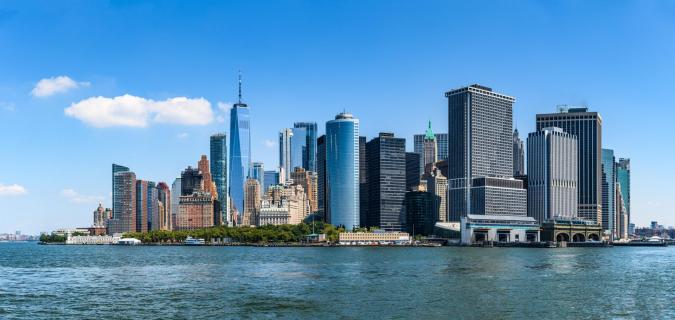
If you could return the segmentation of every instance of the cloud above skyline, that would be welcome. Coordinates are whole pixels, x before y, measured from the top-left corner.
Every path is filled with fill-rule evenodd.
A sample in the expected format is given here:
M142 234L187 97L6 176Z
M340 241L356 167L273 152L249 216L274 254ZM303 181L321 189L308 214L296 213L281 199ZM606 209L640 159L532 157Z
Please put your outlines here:
M66 115L77 119L93 127L102 128L120 126L144 128L153 123L161 123L187 125L205 125L213 122L214 114L210 102L203 98L192 99L185 97L177 97L159 101L126 94L111 98L101 96L88 98L72 104L64 110Z
M91 84L88 82L78 82L74 80L67 76L58 76L56 77L40 79L30 93L35 97L48 97L56 94L63 93L71 90L89 86Z
M106 198L102 196L90 195L81 194L73 189L63 189L60 194L70 202L79 204L90 203L94 203L101 202Z
M18 196L23 195L27 193L27 189L21 185L15 184L10 185L0 184L0 196Z

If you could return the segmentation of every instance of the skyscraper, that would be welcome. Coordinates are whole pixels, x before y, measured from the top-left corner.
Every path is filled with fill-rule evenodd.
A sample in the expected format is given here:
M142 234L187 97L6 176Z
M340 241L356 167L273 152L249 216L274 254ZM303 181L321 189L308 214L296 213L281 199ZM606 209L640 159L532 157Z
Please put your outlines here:
M135 232L147 232L148 230L148 181L140 180L136 180L136 211Z
M260 162L253 162L252 167L252 173L251 178L258 180L261 191L262 192L264 193L265 178L264 163Z
M578 217L598 223L602 223L602 161L601 157L602 135L602 119L598 112L589 112L587 108L569 108L565 106L561 106L558 113L536 115L536 123L537 131L547 127L557 127L570 134L577 136L579 146L578 157L578 198L579 204Z
M279 174L279 183L283 184L290 179L290 174L292 170L292 144L293 130L289 128L282 130L279 134Z
M301 167L295 167L294 171L290 174L294 184L297 184L302 186L309 202L310 212L317 212L317 202L315 189L316 187L313 182L312 176L314 173L306 170Z
M230 196L232 200L231 206L236 209L239 215L243 214L244 198L244 187L245 179L250 176L251 157L250 122L250 109L246 104L242 103L241 96L241 74L239 77L239 98L238 103L234 104L231 110L230 123L230 157L229 155L230 171L229 175L230 181Z
M215 210L216 220L231 225L228 202L229 198L228 193L228 184L227 147L227 137L223 132L210 136L210 162L212 178L215 184L218 195L218 204ZM175 199L176 203L179 199ZM175 210L178 210L177 205Z
M322 134L317 140L317 195L318 213L326 223L327 222L330 221L330 214L329 209L327 206L327 201L326 174L327 176L326 167L326 136Z
M431 125L431 121L429 121L427 130L425 134L424 141L424 153L423 160L425 168L428 164L432 164L438 161L437 154L437 143L436 138L432 130Z
M115 164L112 164L112 195L114 199L115 197L116 188L115 181L115 174L119 172L129 172L130 170L128 167ZM113 206L112 204L113 213L115 210L115 203L113 200Z
M361 225L365 225L367 220L368 214L368 202L367 167L367 154L366 150L367 142L367 138L364 136L359 136L359 218Z
M329 222L334 225L343 225L349 232L360 225L359 212L359 183L360 179L359 168L359 120L349 113L344 112L339 114L333 120L326 122L326 192Z
M631 209L630 200L631 196L630 189L630 175L631 171L630 166L630 159L626 158L620 158L616 165L617 171L617 184L620 185L623 204L626 210L627 214L627 220L626 224L629 225L631 224Z
M406 190L412 190L419 186L421 177L420 164L421 158L419 154L414 152L406 152Z
M297 167L303 167L303 158L305 158L307 150L307 130L304 128L293 128L292 131L293 135L291 138L291 172Z
M160 226L158 190L155 182L148 181L147 198L147 203L146 201L148 215L147 226L147 231L156 230L160 230Z
M170 222L172 231L176 225L176 219L178 215L179 211L179 207L180 197L182 195L181 182L181 177L177 177L172 184L171 191L171 202L170 215L171 222Z
M366 148L367 157L368 187L368 205L367 220L361 223L369 227L377 227L389 231L405 231L406 221L404 204L406 188L406 175L405 138L397 138L391 133L381 133L377 137L368 142Z
M136 178L135 173L128 171L118 171L113 176L113 185L115 188L113 191L113 205L115 209L113 211L113 219L108 220L107 230L108 234L131 232L136 232Z
M523 141L519 137L519 133L517 129L515 129L513 135L513 176L521 176L525 175L525 156L524 145Z
M305 138L304 149L302 152L302 167L307 171L317 172L316 163L316 158L317 140L318 128L316 122L295 122L294 125L294 129L298 129L300 128L304 129L304 134ZM298 139L295 136L294 139Z
M475 84L470 86L449 91L444 95L448 98L449 130L449 149L448 168L450 216L451 221L459 221L460 218L473 213L472 208L472 185L475 178L490 177L512 177L513 173L512 134L512 106L515 98L495 92L490 88ZM492 184L494 179L480 180L481 184L485 183ZM481 189L485 189L489 185L481 185ZM504 183L509 187L517 184Z
M603 149L602 150L602 226L603 230L613 233L615 231L616 209L615 201L616 195L616 172L614 152L612 149Z
M213 182L210 170L210 164L208 160L206 155L202 155L198 163L198 170L202 175L203 191L210 193L213 197L217 199L217 192L215 184Z
M434 133L431 126L431 121L429 121L427 131L423 134L418 134L414 135L413 143L414 153L420 154L420 162L419 166L420 175L424 173L425 167L427 164L448 159L448 133Z
M578 198L577 190L578 168L578 144L576 136L571 135L558 128L545 128L537 132L530 133L527 139L527 156L528 188L527 186L528 216L533 217L540 223L546 220L559 217L570 218L577 218Z

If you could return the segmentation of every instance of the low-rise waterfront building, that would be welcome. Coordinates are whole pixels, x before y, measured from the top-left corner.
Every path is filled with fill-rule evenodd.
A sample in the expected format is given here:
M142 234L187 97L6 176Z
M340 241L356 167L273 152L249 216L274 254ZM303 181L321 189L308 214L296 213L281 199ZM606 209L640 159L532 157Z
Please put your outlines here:
M96 236L92 235L88 235L86 236L72 236L67 238L66 244L73 245L108 245L115 244L121 239L119 236L105 235L100 235Z
M538 242L540 238L540 230L539 225L534 218L525 216L491 215L478 215L470 214L460 219L461 227L461 243L465 245L479 244L489 242Z
M406 232L385 232L377 230L380 232L374 232L370 233L364 232L344 232L339 234L339 244L344 245L371 245L375 244L382 245L388 245L392 244L399 245L410 244L411 239L409 234Z
M541 237L542 241L571 242L601 241L600 240L603 233L601 224L591 221L578 218L556 218L542 222L541 231Z

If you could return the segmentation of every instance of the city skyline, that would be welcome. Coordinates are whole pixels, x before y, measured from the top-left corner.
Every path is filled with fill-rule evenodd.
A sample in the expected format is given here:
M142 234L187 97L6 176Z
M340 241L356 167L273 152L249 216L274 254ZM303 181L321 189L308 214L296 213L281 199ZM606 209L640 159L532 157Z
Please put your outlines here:
M0 232L35 233L73 225L90 225L92 211L100 201L111 208L110 163L119 163L129 167L142 180L169 183L201 154L209 154L209 136L218 132L229 134L229 101L236 101L236 73L242 68L245 78L246 101L251 107L251 162L263 162L268 169L277 168L278 146L275 141L280 130L296 122L312 121L319 123L317 137L325 133L324 124L345 108L361 121L361 134L370 141L381 132L389 132L406 139L406 151L412 151L413 135L423 133L430 118L440 133L447 128L447 103L442 95L446 91L474 83L487 85L517 98L514 108L514 127L519 129L522 137L535 130L535 114L553 113L558 104L586 105L603 117L603 148L613 149L618 158L631 158L631 221L644 227L653 219L670 226L675 224L670 211L674 201L666 196L671 188L663 182L673 150L656 151L669 142L665 119L674 112L666 107L673 98L658 87L667 84L672 67L659 71L652 68L656 75L649 88L658 92L649 100L640 95L616 88L647 89L647 85L596 76L611 64L613 58L588 71L585 63L569 72L589 79L556 79L546 76L550 83L542 84L530 78L544 77L543 72L529 69L522 60L514 68L492 64L475 72L456 65L442 66L425 78L431 65L417 61L415 56L388 56L385 62L376 65L379 74L356 79L354 72L361 64L338 59L338 66L348 67L344 71L328 68L333 78L315 85L307 83L316 76L295 62L288 66L271 67L271 60L260 56L250 58L234 55L231 63L218 62L215 56L199 54L218 66L213 71L192 74L187 65L180 65L183 74L198 79L187 82L164 78L159 64L149 63L148 74L134 80L132 54L112 64L122 68L117 72L88 59L78 66L73 58L55 52L68 63L57 66L41 62L34 67L6 65L6 77L0 80L0 133L6 150L0 160L0 221ZM150 114L133 125L101 123L101 116L93 119L82 113L84 107L107 98L112 105L129 100L137 106L148 106ZM0 54L1 61L11 61L31 48L7 32L24 24L10 15L0 15L0 30L13 48ZM163 112L163 104L183 96L200 111L208 103L209 123ZM662 115L653 119L644 112L657 98L663 99L658 110ZM396 61L411 62L413 66L383 73L384 66ZM46 33L53 35L63 31L65 22L55 17L57 28ZM403 93L390 99L390 93L378 91L387 86ZM525 74L513 79L503 74L522 68ZM372 36L390 45L399 45L390 38ZM546 12L545 7L530 3L527 8ZM611 17L616 19L628 13L617 9ZM288 83L280 83L280 72L290 77ZM562 64L568 67L581 56L573 54L574 58ZM25 9L18 8L14 15L26 17ZM672 45L651 45L674 52ZM44 153L49 155L47 164L37 157ZM133 8L117 8L123 11L143 10ZM414 105L414 112L388 112L409 110ZM540 66L544 62L536 59L533 64ZM599 53L590 53L591 57L599 59ZM648 139L655 142L646 144L640 142ZM26 36L37 31L29 28ZM642 73L632 69L634 76ZM449 48L437 48L443 53ZM374 86L369 81L382 82ZM27 130L35 123L35 130ZM454 68L461 72L448 72Z

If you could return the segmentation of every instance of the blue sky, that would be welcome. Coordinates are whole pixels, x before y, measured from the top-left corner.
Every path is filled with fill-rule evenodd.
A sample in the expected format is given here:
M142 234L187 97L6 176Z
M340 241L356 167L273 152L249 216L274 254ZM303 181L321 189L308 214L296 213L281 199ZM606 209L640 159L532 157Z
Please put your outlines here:
M413 134L423 132L430 118L437 132L447 132L447 108L444 91L476 82L515 97L514 122L523 135L534 129L535 114L554 111L557 104L586 104L604 118L603 144L618 156L632 158L632 216L639 226L655 219L666 225L675 225L673 183L675 179L672 123L675 97L675 3L667 1L173 1L142 2L126 1L1 1L0 6L0 232L35 233L61 227L89 226L98 200L110 206L111 162L130 166L140 178L170 182L188 165L196 165L200 155L208 153L209 134L228 130L227 104L235 102L237 70L241 69L244 77L243 100L251 106L253 159L277 167L277 132L295 121L317 121L320 128L339 111L347 109L361 119L362 132L370 138L384 130L408 138L409 150ZM133 105L123 113L107 113L100 106Z

